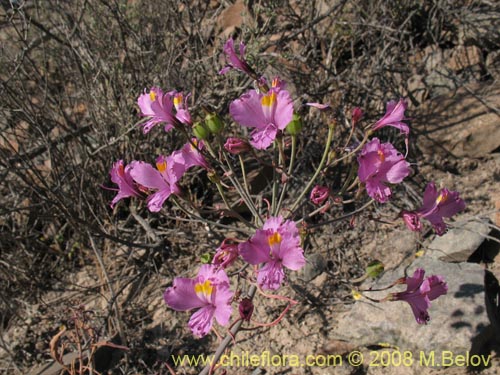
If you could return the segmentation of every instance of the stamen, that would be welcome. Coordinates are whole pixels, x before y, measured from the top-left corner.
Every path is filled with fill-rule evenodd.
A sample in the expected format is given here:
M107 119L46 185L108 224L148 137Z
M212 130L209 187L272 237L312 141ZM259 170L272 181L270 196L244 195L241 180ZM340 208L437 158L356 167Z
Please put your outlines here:
M156 99L156 95L157 96L155 92L154 91L150 91L149 95L150 97L150 99L153 103Z

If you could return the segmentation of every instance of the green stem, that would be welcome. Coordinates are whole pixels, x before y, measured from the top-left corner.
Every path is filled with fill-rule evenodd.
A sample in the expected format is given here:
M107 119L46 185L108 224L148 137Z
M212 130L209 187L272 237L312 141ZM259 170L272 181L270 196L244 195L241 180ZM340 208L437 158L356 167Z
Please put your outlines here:
M330 146L332 141L335 128L335 123L331 123L333 124L329 124L329 130L326 143L324 152L321 160L319 165L314 174L307 185L299 196L293 204L290 209L291 214L297 207L303 198L312 186L322 170L326 162L330 150Z
M278 139L274 142L273 163L273 177L272 190L271 211L271 215L274 215L276 212L277 199L278 191L278 176L277 169L280 164L281 155L280 154L277 149L279 148L280 139Z
M295 164L296 151L297 139L296 135L292 135L292 142L291 157L287 173L287 178L283 186L276 211L276 215L280 211L284 198L286 190L288 185L288 181L291 176L293 170L294 162Z
M244 188L247 194L250 196L249 186L248 184L245 167L244 160L240 153L238 156L242 173L243 181Z

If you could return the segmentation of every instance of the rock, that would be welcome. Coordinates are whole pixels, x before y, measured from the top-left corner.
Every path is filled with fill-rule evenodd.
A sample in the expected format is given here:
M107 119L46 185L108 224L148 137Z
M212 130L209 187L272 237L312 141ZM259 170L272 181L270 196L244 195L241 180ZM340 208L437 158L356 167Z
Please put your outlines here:
M432 94L430 95L434 97L441 95L445 95L452 91L457 90L457 84L454 78L450 72L445 67L441 67L431 71L424 79L424 82L428 91Z
M308 282L312 281L314 279L322 273L326 267L326 263L324 257L319 254L312 254L306 257L306 264L302 271L302 277L303 281Z
M474 46L459 46L454 49L450 59L448 60L447 65L448 68L455 72L461 71L461 70L475 66L481 66L483 63L483 59L481 51L478 47L473 45Z
M474 221L455 227L442 236L437 236L428 247L427 255L434 259L439 259L448 262L460 262L465 261L478 249L481 244L485 240L485 236L489 234L490 228L487 223Z
M439 154L443 156L468 157L476 158L485 156L500 147L500 126L498 126L498 115L494 109L500 107L500 85L492 85L476 84L458 90L454 93L449 93L435 98L419 107L414 115L416 119L413 124L419 134L417 142L422 151L432 154Z
M424 82L424 76L415 74L407 80L408 95L412 97L416 102L421 103L423 102L425 98L427 93L426 86Z
M486 64L486 69L491 76L496 80L500 80L500 50L498 50L488 54L486 59L485 66Z
M238 28L243 24L244 20L248 21L248 12L243 0L239 0L229 6L222 11L217 19L217 29L221 31L221 36L226 39ZM236 49L238 49L238 45L235 43Z
M337 328L331 332L331 338L346 340L355 345L369 346L384 343L397 346L402 350L409 350L415 355L421 350L427 352L436 351L436 361L441 350L452 351L455 355L464 354L471 349L472 341L489 323L484 304L484 270L480 265L469 263L448 263L426 257L422 257L416 260L407 270L407 275L412 275L417 266L423 268L428 276L435 274L443 275L449 286L447 295L442 296L432 302L429 311L432 321L427 325L417 325L409 305L403 301L386 302L377 304L364 299L358 301L347 315L339 321ZM373 288L380 288L389 285L399 278L405 275L405 266L394 271L386 273ZM369 293L371 298L384 298L389 291ZM397 291L405 289L401 287L396 287Z
M479 11L475 10L465 11L460 18L460 24L458 27L458 43L461 45L469 45L473 44L482 47L496 49L500 43L500 34L498 31L500 28L500 19L498 11L494 9L490 10L487 9Z

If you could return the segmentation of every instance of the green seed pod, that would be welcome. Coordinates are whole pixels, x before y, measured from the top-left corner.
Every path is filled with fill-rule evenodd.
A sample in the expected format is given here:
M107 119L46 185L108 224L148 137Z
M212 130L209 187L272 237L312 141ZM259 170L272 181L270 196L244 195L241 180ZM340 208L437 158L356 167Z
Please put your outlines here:
M205 124L211 133L218 134L224 129L224 125L222 121L218 115L214 113L210 114L208 114L205 118Z
M195 123L192 130L195 137L201 140L206 140L210 134L209 130L202 124L198 122L196 123Z
M294 114L292 120L288 125L287 124L286 131L291 135L298 135L301 131L303 127L303 124L301 118L298 114Z
M379 261L375 260L375 261L370 262L367 267L366 270L367 275L372 278L377 278L384 270L384 265Z

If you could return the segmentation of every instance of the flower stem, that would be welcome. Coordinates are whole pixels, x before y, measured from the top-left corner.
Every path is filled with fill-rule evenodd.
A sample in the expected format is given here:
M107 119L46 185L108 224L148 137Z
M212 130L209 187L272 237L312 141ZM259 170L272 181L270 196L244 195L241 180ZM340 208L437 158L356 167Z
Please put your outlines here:
M296 151L297 139L296 135L292 135L291 137L292 141L291 157L287 172L287 178L283 186L276 210L276 215L280 211L284 198L288 184L288 180L291 176L293 170L294 162L295 164Z
M302 192L290 208L289 212L293 214L294 211L297 207L303 198L312 186L322 170L326 162L330 150L330 146L332 141L336 123L334 122L331 124L329 124L329 130L326 143L324 152L321 160L319 165L314 174L311 178L309 182Z

